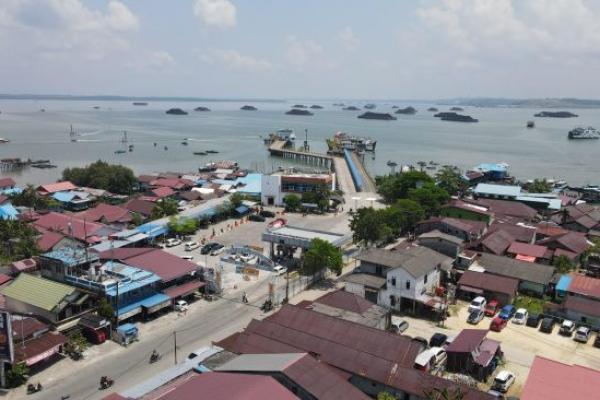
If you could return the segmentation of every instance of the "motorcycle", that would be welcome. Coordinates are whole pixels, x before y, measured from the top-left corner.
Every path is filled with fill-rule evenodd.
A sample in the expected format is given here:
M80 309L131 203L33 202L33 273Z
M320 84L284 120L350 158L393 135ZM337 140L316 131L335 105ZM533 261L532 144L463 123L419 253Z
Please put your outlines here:
M271 300L266 300L261 307L261 309L263 312L267 312L272 310L273 309L273 305Z
M30 384L27 385L27 394L33 394L42 390L42 386L40 382L36 385L30 383Z
M162 358L162 355L157 353L152 353L150 357L150 364L157 362Z
M103 376L100 381L100 389L102 390L110 388L114 383L114 381L112 378L105 376Z

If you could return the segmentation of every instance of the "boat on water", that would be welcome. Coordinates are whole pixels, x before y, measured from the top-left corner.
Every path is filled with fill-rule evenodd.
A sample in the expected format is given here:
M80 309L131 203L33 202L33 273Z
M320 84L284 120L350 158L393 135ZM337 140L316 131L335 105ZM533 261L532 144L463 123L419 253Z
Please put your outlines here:
M181 144L187 146L189 143L188 144L187 140L185 140L181 142Z
M197 152L193 152L194 155L204 156L208 154L207 152L199 151Z
M9 139L4 138L0 138L0 144L7 143L11 142L10 141Z
M134 149L134 145L132 144L131 143L128 147L129 152L132 152Z
M57 168L57 166L53 164L47 163L35 163L30 165L32 166L30 167L41 169L48 169Z
M219 152L220 151L212 150L206 150L206 153L209 154L218 154Z
M123 136L121 140L122 143L127 143L128 141L127 133L125 130L123 133Z
M79 136L79 134L75 132L72 125L70 125L70 131L69 133L70 137L70 141L73 142L77 142L77 138L75 137Z
M528 121L526 125L527 128L534 128L535 126L535 122L533 121Z
M600 132L596 129L592 127L582 128L584 127L577 127L568 132L568 138L575 140L581 139L600 139Z
M328 141L329 149L330 151L334 151L338 149L358 150L362 150L370 152L374 152L376 147L377 141L368 137L364 137L354 136L348 134L344 132L337 132L334 136L333 141Z
M146 106L149 104L146 102L133 102L132 104L135 106Z
M115 154L122 154L126 153L126 151L121 149L119 150L114 151Z

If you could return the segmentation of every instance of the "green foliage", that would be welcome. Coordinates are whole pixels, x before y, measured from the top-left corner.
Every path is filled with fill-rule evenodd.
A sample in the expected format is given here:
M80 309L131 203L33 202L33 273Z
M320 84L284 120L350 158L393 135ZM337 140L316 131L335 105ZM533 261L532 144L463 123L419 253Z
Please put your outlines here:
M114 318L115 314L113 306L104 298L102 298L99 302L97 309L98 315L111 320Z
M543 308L546 301L543 299L536 298L523 295L519 295L514 299L513 304L517 309L522 308L526 309L530 314L543 314Z
M450 197L446 191L432 183L428 183L419 188L409 189L407 197L420 205L428 216L439 214L440 207L448 201Z
M142 215L136 212L133 212L132 215L131 225L137 226L141 225L143 223L143 219Z
M310 245L304 256L303 267L304 272L308 274L313 274L325 268L328 268L340 276L343 266L342 254L340 250L328 242L317 238L312 240Z
M464 395L460 387L453 389L446 388L440 389L441 388L436 388L429 390L424 390L425 400L464 400Z
M386 224L383 218L383 213L380 212L370 207L368 208L361 208L352 213L352 216L350 222L350 227L353 233L353 239L354 243L361 243L365 245L374 244L381 241L384 233L382 229Z
M243 199L244 201L244 197L242 194L235 192L237 193L234 193L230 196L229 201L234 209L242 205Z
M386 203L393 203L398 199L407 198L410 189L416 189L416 188L429 183L433 184L434 180L424 172L418 171L411 171L407 173L384 176L380 176L376 177L376 184L378 193L381 195Z
M77 353L81 353L86 350L89 346L87 339L82 335L81 331L77 331L70 334L68 338L69 340L65 345L65 352L68 354L73 355Z
M551 191L552 191L552 186L545 178L543 179L534 179L534 181L530 183L525 184L524 187L528 192L533 193L547 193Z
M302 201L300 197L298 195L294 194L290 194L286 196L285 196L283 200L283 202L285 205L286 210L291 211L296 211L300 208Z
M157 201L154 206L151 213L151 219L158 219L163 217L177 214L178 205L176 201L172 199L168 198L164 198Z
M38 195L36 190L33 185L27 185L22 192L18 194L14 194L9 196L11 203L15 206L19 206L33 208L36 210L44 210L49 208L49 200L56 200L49 198L44 197Z
M195 233L198 229L198 223L196 219L190 218L176 218L172 217L168 224L169 231L178 235L190 235Z
M20 362L22 363L17 363L13 364L11 368L6 373L7 386L12 388L17 387L25 383L29 374L29 369L24 362Z
M437 185L451 195L461 195L465 192L468 187L467 183L462 176L459 170L455 167L448 166L444 166L437 172L435 178Z
M377 400L397 400L397 398L393 395L388 392L384 391L381 392L377 394Z
M64 170L62 176L63 180L68 180L79 186L86 186L106 190L113 193L122 194L130 194L137 180L132 170L122 165L113 165L103 161L99 160L85 167L80 167L68 168Z
M37 241L38 232L32 226L25 222L20 220L0 220L0 258L2 261L9 262L31 257L38 254Z
M563 255L554 258L552 263L559 273L565 274L575 269L575 265L570 259Z
M329 200L331 193L328 189L324 188L320 188L316 191L306 192L302 193L301 200L302 203L310 203L317 204L319 211L326 211L329 205Z

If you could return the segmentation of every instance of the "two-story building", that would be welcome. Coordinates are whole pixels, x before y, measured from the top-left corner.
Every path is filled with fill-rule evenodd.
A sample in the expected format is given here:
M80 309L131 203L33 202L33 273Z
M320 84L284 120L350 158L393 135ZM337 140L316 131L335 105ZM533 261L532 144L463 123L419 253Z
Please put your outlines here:
M335 191L336 179L335 174L302 174L296 173L294 174L284 174L264 175L261 180L261 203L264 205L283 205L283 199L289 194L296 194L300 196L304 193L309 192L314 192L322 189Z

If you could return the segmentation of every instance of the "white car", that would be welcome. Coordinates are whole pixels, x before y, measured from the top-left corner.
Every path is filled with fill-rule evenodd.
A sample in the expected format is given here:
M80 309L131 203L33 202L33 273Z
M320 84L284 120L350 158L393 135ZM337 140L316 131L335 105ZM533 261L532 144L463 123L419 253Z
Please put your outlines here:
M174 308L175 308L176 311L181 312L187 311L189 308L189 307L188 303L184 300L178 300L175 304Z
M589 339L591 332L591 331L588 327L580 326L576 331L573 340L574 340L581 343L587 343Z
M166 247L174 247L179 245L182 243L180 239L172 238L168 238L165 243Z
M396 333L401 334L407 329L408 329L409 325L408 321L397 316L392 316L391 319L391 324L390 329L391 331Z
M494 379L492 386L492 389L504 393L506 393L509 389L515 382L515 374L511 372L506 370L502 370L502 371L498 373Z
M241 262L248 263L252 261L256 258L256 256L252 254L242 254L238 256Z
M434 364L435 366L439 366L445 363L447 359L447 354L445 350L441 347L432 347L428 350L434 355L435 359Z
M225 251L225 246L221 244L216 244L218 245L215 245L210 253L213 257L214 256L221 254Z
M523 325L525 324L528 318L528 312L527 310L523 308L519 308L516 312L512 320L512 323L516 324Z
M200 246L201 245L197 242L193 241L185 244L185 251L192 251L199 248Z
M284 274L287 272L287 268L284 267L280 265L278 265L274 267L273 270L274 273L279 276Z
M468 308L468 313L470 314L474 311L475 311L479 310L484 311L487 303L485 298L483 296L479 296L474 299L471 302Z

